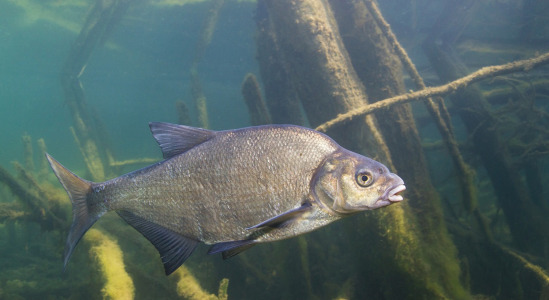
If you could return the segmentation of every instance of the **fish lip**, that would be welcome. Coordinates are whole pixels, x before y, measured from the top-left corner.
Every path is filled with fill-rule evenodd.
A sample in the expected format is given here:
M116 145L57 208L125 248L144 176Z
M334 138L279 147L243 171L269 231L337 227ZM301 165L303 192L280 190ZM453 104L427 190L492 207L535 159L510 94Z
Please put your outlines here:
M398 202L403 201L403 197L397 193L403 192L402 191L406 190L406 188L404 184L398 184L387 192L386 196L381 199L387 200L391 202Z
M376 201L374 205L363 207L366 209L374 209L379 208L390 205L394 203L403 201L403 197L402 196L397 194L407 189L403 183L399 182L399 183L395 185L390 189L381 197Z

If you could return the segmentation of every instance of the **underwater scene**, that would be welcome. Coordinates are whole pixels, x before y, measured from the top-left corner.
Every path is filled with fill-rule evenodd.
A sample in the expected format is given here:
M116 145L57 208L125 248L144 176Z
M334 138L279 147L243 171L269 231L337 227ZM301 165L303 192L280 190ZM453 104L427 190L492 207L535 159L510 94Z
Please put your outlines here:
M0 0L0 250L0 299L549 299L549 1L542 0L111 0Z

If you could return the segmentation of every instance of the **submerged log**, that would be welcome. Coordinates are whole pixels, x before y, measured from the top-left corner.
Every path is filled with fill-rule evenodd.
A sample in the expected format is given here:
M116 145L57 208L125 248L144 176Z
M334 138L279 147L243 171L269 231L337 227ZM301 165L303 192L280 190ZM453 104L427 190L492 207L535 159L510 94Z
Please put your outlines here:
M189 115L189 111L186 104L182 100L178 100L175 104L178 120L178 124L187 125L192 125L192 123Z
M244 100L248 108L249 113L250 117L250 123L255 126L258 125L271 124L271 118L268 111L265 103L261 95L259 84L256 78L253 74L247 74L242 85L242 92Z
M219 14L226 0L213 0L210 5L211 5L207 15L202 25L201 34L199 39L196 45L194 56L192 64L192 68L195 68L202 60L205 54L206 49L207 49L211 42L214 31L218 20Z
M202 128L208 128L210 127L207 109L207 103L205 95L204 96L202 85L198 74L196 68L192 68L190 73L191 81L191 90L193 101L195 105L197 112L198 126Z
M218 295L211 294L204 289L193 274L187 267L183 265L174 272L174 276L177 281L177 287L176 285L177 294L185 299L194 300L227 300L228 296L227 289L228 289L229 279L225 278L221 280L219 284Z
M193 101L197 110L198 126L202 128L210 128L207 106L207 99L204 93L198 71L198 66L205 54L206 50L210 44L212 39L213 33L215 29L220 11L224 4L224 0L213 0L210 9L203 24L200 37L196 45L194 59L193 59L190 71L191 83L191 90Z
M259 1L256 14L257 32L256 40L258 61L260 68L260 72L265 92L266 101L273 123L278 124L287 124L304 125L305 121L301 111L301 104L294 87L290 75L290 70L287 70L284 61L284 54L278 43L278 39L269 18L267 9L263 1Z
M409 105L393 106L375 113L380 130L385 138L396 168L408 186L406 197L413 213L417 216L418 236L419 240L418 247L423 253L422 259L431 269L417 272L417 267L403 262L403 266L411 275L415 272L438 287L426 287L425 292L454 299L469 297L459 279L460 274L456 248L448 235L443 216L440 197L432 185L414 119ZM366 87L370 102L374 102L407 92L403 80L402 65L390 41L371 11L373 5L367 6L361 1L348 0L344 1L331 0L343 41L349 53L353 67L361 81Z
M22 207L16 203L0 203L0 224L4 224L7 222L12 222L29 216L28 212L24 211Z
M367 286L356 293L378 293L388 298L408 297L413 289L415 298L466 298L467 294L459 282L459 268L454 247L448 237L444 225L438 197L430 182L418 137L409 108L405 106L393 109L381 115L383 120L377 119L372 116L360 117L327 132L344 146L377 158L390 166L392 158L398 171L402 175L412 191L406 195L414 205L416 214L422 209L429 211L418 223L407 202L398 204L369 215L368 219L360 219L360 241L357 247L368 247L368 255L361 253L346 258L347 263L355 265L362 283L374 279L368 270L376 269L383 272L381 276L390 280L377 280L377 286ZM345 3L346 7L336 8L340 3L308 0L296 1L265 0L258 4L266 6L270 22L283 61L311 125L316 126L341 114L366 104L369 99L383 99L387 93L403 93L402 75L398 61L372 21L359 29L372 41L361 41L358 47L349 44L341 36L358 36L357 32L351 32L337 23L348 18L350 27L355 28L367 12L359 12L360 21L347 14L359 2ZM364 78L376 74L375 86L369 87L361 76L354 71L359 68L372 70ZM355 59L362 57L357 54L346 52L350 49L370 52L365 64L356 64ZM396 291L391 283L395 281L406 288ZM386 138L390 147L384 147ZM379 87L389 87L386 91ZM379 279L379 272L375 277Z
M288 73L289 79L293 82L292 86L302 103L310 125L314 127L338 114L343 113L353 108L367 103L367 95L354 70L351 66L349 57L339 36L337 25L330 9L323 1L275 1L268 0L263 1L270 19L270 25L277 38L277 46L280 50L283 60L284 68ZM369 116L365 118L359 118L341 128L339 132L334 133L339 143L346 147L362 153L367 153L390 165L390 159L384 142L378 132L373 117Z
M8 171L1 167L0 168L0 182L6 185L25 208L25 210L29 215L27 220L37 222L42 228L50 230L59 230L65 228L66 224L64 220L65 216L62 214L62 210L56 203L51 205L46 202L45 192L37 187L28 186L28 183L34 184L34 179L30 178L28 174L21 167L17 167L26 182L25 184L21 182L11 175Z
M82 239L89 245L89 253L91 260L97 264L95 271L99 274L91 274L101 278L102 286L101 293L104 299L134 299L135 295L135 285L132 279L126 270L123 258L124 255L120 246L117 241L101 231L97 229L91 228Z
M132 0L120 0L110 1L98 0L92 7L80 33L73 45L61 72L61 80L67 105L70 111L73 121L73 132L86 162L86 166L93 180L98 181L104 180L108 167L107 158L112 155L106 139L106 131L100 131L103 127L99 119L87 106L85 96L80 77L84 72L91 54L97 45L103 42L129 6Z

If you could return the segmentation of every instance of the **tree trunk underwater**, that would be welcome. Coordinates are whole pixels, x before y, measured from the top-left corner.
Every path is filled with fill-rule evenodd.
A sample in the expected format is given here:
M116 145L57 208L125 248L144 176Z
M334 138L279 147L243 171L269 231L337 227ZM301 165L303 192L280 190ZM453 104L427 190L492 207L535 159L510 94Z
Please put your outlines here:
M372 279L372 265L378 271L407 287L401 290L405 294L399 294L389 282L377 286L370 292L391 298L410 297L409 289L415 290L415 298L440 298L467 299L467 293L459 281L459 265L456 255L456 250L448 236L443 220L439 197L430 182L417 131L408 105L403 105L372 115L358 118L327 132L343 145L367 155L372 155L391 165L391 160L398 173L402 174L410 187L407 203L381 210L355 222L352 228L364 228L360 240L369 241L360 246L368 250L368 256L354 257L363 265L357 271L362 278L354 279L364 283ZM265 1L259 3L265 5L269 24L277 43L275 48L295 87L310 123L313 127L370 101L380 100L404 92L400 63L363 3L356 1ZM267 83L271 78L263 78ZM383 266L379 265L380 256Z

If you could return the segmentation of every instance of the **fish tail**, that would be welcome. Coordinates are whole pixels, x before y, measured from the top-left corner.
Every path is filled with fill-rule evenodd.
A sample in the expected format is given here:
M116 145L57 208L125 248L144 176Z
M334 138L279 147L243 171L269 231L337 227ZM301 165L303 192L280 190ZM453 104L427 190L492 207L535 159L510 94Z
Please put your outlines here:
M72 208L73 220L69 232L64 253L64 269L65 269L72 254L74 249L84 234L106 211L106 209L91 209L89 202L89 198L92 193L92 188L93 182L82 179L70 171L46 153L46 156L52 169L69 196L72 204Z

